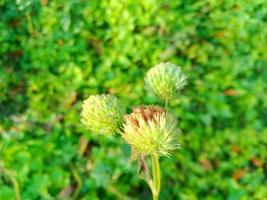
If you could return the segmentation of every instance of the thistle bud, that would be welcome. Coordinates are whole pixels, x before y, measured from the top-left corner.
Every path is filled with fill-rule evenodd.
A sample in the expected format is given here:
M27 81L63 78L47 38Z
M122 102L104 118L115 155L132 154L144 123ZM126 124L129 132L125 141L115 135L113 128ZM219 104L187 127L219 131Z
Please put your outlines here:
M119 126L122 124L123 120L124 111L121 106L118 99L114 96L109 94L104 94L100 95L92 95L87 99L83 102L82 110L81 115L81 122L89 128L93 133L98 134L111 134L117 132Z
M177 95L177 91L181 89L187 84L186 77L186 76L182 71L180 67L168 62L166 63L161 63L155 66L148 71L145 78L145 85L148 90L151 91L160 98L164 100L168 100L176 96Z
M176 137L180 130L177 127L177 122L174 116L167 112L164 108L157 106L141 106L134 109L133 108L133 112L125 117L125 123L123 127L124 131L122 134L123 139L131 146L133 151L138 155L144 155L153 154L159 156L169 156L173 150L175 150L179 146L176 142Z

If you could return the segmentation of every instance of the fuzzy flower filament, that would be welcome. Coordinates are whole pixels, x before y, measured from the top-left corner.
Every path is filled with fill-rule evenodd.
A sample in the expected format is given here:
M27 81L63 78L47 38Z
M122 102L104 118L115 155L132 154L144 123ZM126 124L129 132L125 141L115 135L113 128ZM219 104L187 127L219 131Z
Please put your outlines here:
M176 137L180 130L177 127L177 122L174 116L167 112L165 109L158 106L142 106L135 108L131 114L125 117L125 123L123 127L124 131L122 135L124 139L132 148L134 153L138 155L147 155L151 154L159 156L169 156L173 150L174 150L180 146L176 142Z
M145 85L147 89L147 90L151 91L155 94L160 98L164 100L168 100L175 97L177 94L178 90L181 90L187 83L187 78L185 74L182 71L180 67L168 62L166 63L161 63L155 66L148 71L145 78Z
M119 127L123 122L124 109L123 108L120 104L118 99L113 95L107 94L103 94L101 95L92 95L87 99L83 102L82 110L81 115L81 122L90 130L95 134L112 134L117 132Z

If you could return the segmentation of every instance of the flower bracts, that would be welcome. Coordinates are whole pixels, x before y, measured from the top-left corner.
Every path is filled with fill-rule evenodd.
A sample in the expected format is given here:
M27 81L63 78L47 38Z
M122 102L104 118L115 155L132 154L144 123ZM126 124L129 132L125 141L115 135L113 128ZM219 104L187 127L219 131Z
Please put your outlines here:
M122 105L120 105L119 101L115 96L108 94L103 94L101 95L92 95L87 99L83 102L82 110L81 115L81 120L83 124L87 126L87 128L91 130L93 134L112 134L118 131L119 126L123 123L123 120L124 110Z
M166 101L176 97L178 90L182 89L187 83L185 74L182 71L180 67L168 62L166 63L161 63L155 66L148 71L145 78L145 86L147 90L151 91L161 99Z
M130 145L135 153L145 155L154 154L158 156L169 156L173 150L175 150L178 146L176 139L177 134L179 133L179 129L177 127L177 122L174 116L167 112L164 108L157 106L141 106L134 109L133 108L133 112L125 117L125 123L123 127L124 131L122 135L123 139Z

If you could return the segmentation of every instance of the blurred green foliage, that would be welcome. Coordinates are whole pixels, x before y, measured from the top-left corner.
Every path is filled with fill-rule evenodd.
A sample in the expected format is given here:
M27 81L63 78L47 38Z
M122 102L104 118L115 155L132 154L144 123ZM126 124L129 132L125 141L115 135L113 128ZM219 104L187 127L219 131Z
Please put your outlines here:
M162 159L163 187L160 198L166 200L172 199L191 200L199 199L212 200L262 200L267 198L267 29L267 2L263 0L246 1L242 0L161 1L153 0L70 0L66 1L32 0L0 0L0 154L0 200L14 200L16 187L22 200L57 199L122 199L126 196L137 199L150 199L150 192L145 183L136 176L136 165L129 161L130 151L128 146L123 143L119 137L95 137L81 125L79 116L82 100L90 94L101 93L112 93L120 97L130 110L130 105L159 103L154 96L144 93L143 76L148 69L161 61L169 61L180 65L189 78L189 85L182 91L178 100L170 103L180 121L180 127L184 133L178 138L183 148L175 153L172 158Z

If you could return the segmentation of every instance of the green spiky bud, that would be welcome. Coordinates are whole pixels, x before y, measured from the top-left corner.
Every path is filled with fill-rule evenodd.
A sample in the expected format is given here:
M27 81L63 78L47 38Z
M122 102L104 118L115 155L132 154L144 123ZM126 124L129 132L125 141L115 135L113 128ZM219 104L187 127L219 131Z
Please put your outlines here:
M168 100L177 96L177 91L183 88L187 83L186 76L182 71L180 67L168 62L166 63L161 63L155 66L148 71L145 78L145 85L147 89L147 90L151 91L160 98L164 100Z
M104 94L100 95L92 95L87 99L83 102L82 110L81 115L81 119L82 123L94 133L97 134L112 134L117 132L118 131L118 127L123 123L123 120L124 110L118 99L113 95L107 94Z
M179 131L177 127L177 122L174 116L166 111L164 108L157 106L141 106L134 109L133 108L133 112L125 117L125 123L123 127L124 131L122 134L123 139L131 146L134 153L138 155L144 155L153 154L159 156L169 156L173 150L174 150L180 146L176 142L176 138Z

